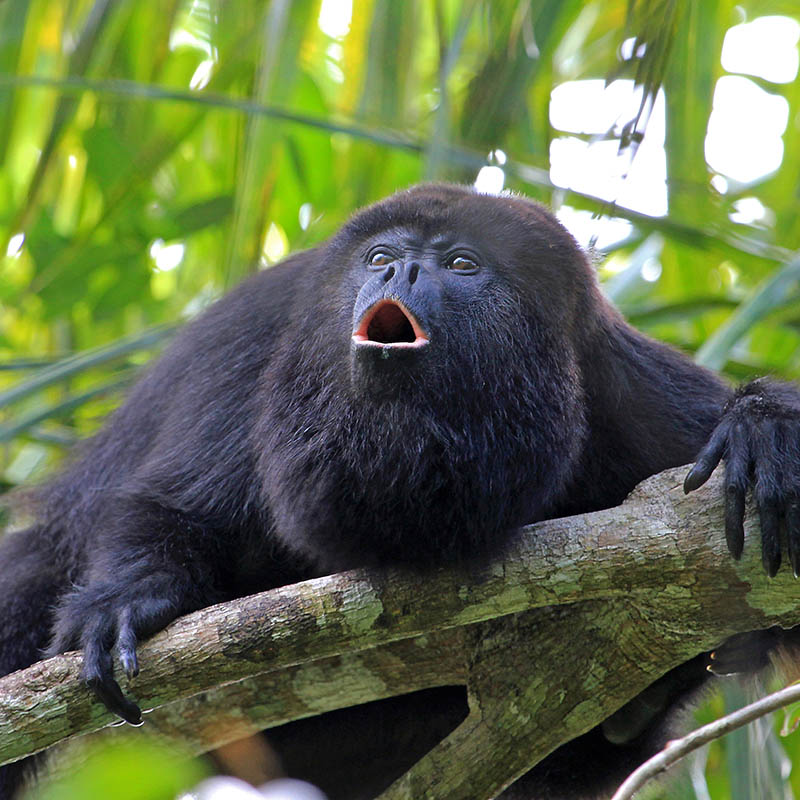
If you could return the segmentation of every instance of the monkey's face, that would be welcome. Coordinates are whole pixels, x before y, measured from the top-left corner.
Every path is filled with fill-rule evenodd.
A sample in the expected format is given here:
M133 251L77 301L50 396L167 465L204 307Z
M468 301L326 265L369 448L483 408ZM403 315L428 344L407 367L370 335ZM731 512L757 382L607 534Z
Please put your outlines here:
M542 365L555 357L562 366L557 371L569 369L575 327L585 322L577 310L594 281L582 253L559 223L543 208L521 198L483 196L462 187L433 185L402 192L357 214L331 242L327 263L339 266L338 308L347 318L347 332L337 325L341 339L349 338L350 388L364 399L409 398L418 401L421 393L429 394L434 387L453 396L472 395L490 380L508 381L500 375L519 371L521 362L534 358ZM550 344L558 342L557 353L549 350Z
M440 373L460 360L458 351L474 350L476 310L491 297L486 287L490 257L458 231L441 230L432 235L403 226L376 234L364 242L357 256L356 273L363 281L357 289L352 315L351 353L353 382L358 387L372 392L391 391L429 376L431 371Z

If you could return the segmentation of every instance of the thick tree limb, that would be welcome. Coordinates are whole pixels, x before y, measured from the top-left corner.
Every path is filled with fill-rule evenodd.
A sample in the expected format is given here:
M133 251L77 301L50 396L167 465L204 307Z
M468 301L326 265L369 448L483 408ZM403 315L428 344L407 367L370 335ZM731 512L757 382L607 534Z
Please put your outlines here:
M757 522L748 523L744 559L735 563L725 550L720 476L687 498L680 489L686 468L668 471L645 482L618 508L528 527L503 559L489 566L472 565L423 573L397 569L378 573L359 570L306 582L205 609L179 620L140 647L141 675L123 686L144 708L154 708L146 726L183 737L195 750L205 750L258 729L336 708L430 686L467 683L472 711L466 721L386 793L388 797L491 797L562 742L591 728L668 669L742 631L800 623L800 587L786 567L771 581L761 572ZM113 720L78 681L80 655L67 653L0 680L0 763L12 761L75 735L97 730Z

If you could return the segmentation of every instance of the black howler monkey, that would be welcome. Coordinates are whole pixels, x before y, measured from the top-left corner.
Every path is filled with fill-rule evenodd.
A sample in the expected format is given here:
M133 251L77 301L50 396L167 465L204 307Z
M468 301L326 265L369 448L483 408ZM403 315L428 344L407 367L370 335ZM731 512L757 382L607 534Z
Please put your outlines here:
M60 475L36 492L34 527L5 536L0 552L0 675L25 667L45 654L83 648L85 680L109 709L130 722L140 721L140 710L120 689L112 676L112 647L129 676L137 672L136 644L178 616L215 602L357 565L424 564L497 555L514 530L528 522L615 506L642 480L664 469L697 460L685 483L690 490L701 484L723 457L726 464L726 535L734 557L742 552L744 495L752 483L761 519L764 566L773 575L780 565L779 520L785 516L790 563L800 571L800 395L788 385L757 381L733 393L719 378L629 327L601 295L586 255L548 211L520 196L487 196L460 186L426 185L403 191L358 213L328 242L247 280L183 330L108 422ZM663 678L667 699L643 721L620 718L555 752L514 790L518 797L596 797L658 744L658 725L683 694L696 688L707 676L701 658ZM10 798L22 769L16 765L0 770L0 797ZM349 779L364 792L386 785L406 763L379 775L372 789L359 777ZM348 796L347 779L324 787L334 796Z

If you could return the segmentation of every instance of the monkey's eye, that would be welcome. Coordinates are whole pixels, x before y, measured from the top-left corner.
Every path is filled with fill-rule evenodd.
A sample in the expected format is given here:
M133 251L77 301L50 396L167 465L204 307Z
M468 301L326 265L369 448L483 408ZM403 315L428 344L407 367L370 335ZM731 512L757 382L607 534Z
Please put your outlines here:
M372 253L369 259L369 264L370 268L377 269L387 266L395 261L397 259L391 253L381 250Z
M479 268L478 264L475 260L468 256L463 254L459 254L449 257L445 264L446 268L459 273L466 274L471 274L477 272Z

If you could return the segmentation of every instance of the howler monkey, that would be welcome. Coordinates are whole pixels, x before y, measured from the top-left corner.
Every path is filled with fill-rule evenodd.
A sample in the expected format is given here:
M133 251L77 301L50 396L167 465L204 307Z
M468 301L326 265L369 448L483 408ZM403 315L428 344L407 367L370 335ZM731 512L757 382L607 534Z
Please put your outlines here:
M30 529L7 535L0 550L0 675L28 666L44 654L82 648L84 679L108 708L129 722L139 722L140 710L120 689L112 674L112 647L129 676L137 672L136 644L178 616L215 602L358 565L431 564L497 555L517 527L533 521L614 506L648 475L695 460L686 489L700 485L724 456L726 467L726 536L734 557L742 552L744 495L752 482L761 519L764 566L772 576L780 564L779 520L785 516L789 559L796 574L800 568L800 395L790 386L758 380L733 393L719 378L629 327L602 296L585 253L547 210L520 196L487 196L457 185L425 185L403 191L354 215L330 241L252 277L186 327L68 467L34 494L36 521ZM656 727L682 695L698 687L706 674L701 658L667 674L665 702L643 722L617 719L613 736L598 728L547 758L518 797L595 797L657 744ZM0 772L0 796L10 797L22 771L16 764ZM324 787L335 797L348 795L343 783ZM397 776L388 766L375 789Z

